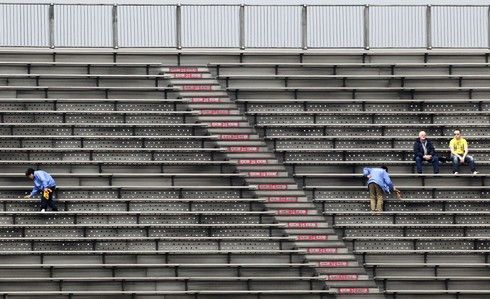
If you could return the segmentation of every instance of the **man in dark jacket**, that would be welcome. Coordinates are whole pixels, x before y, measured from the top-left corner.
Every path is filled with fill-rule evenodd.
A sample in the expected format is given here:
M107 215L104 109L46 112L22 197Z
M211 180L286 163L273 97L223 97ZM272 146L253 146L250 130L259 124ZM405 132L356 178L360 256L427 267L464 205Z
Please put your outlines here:
M440 167L439 160L436 154L435 149L431 141L427 139L426 133L422 130L419 134L419 138L415 141L414 146L414 158L416 162L416 169L417 173L422 174L422 167L424 160L432 164L434 173L439 173Z

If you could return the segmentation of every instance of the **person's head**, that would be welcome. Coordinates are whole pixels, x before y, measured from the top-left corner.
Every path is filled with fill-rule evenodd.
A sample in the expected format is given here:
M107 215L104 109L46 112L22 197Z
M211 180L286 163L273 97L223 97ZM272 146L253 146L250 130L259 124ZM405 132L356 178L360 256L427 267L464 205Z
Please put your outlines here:
M380 166L380 168L386 170L384 171L388 172L388 167L384 165Z
M32 168L28 168L25 173L25 174L29 179L33 180L34 178L34 171L36 171Z
M426 140L426 132L424 131L420 131L418 136L419 136L420 141L422 141L422 142Z
M460 139L462 137L462 133L460 129L455 129L454 132L454 138L456 139Z

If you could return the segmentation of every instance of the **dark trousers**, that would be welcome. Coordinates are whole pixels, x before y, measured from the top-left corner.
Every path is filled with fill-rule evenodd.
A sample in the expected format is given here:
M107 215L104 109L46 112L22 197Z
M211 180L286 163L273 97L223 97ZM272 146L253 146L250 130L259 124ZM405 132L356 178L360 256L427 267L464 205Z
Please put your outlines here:
M49 207L54 211L58 211L53 199L53 196L56 191L56 186L51 186L53 187L48 187L46 191L44 190L41 191L41 199L40 203L41 209L47 209L47 207Z
M456 156L452 156L452 168L453 172L458 172L460 171L461 159ZM467 155L464 160L464 164L468 165L470 168L471 172L475 172L476 170L476 166L474 162L474 160L472 156Z
M423 169L423 162L426 161L432 164L434 173L439 173L440 169L440 165L439 158L435 155L434 154L430 160L424 160L423 157L417 156L416 158L415 156L416 165L416 169L417 173L421 174Z

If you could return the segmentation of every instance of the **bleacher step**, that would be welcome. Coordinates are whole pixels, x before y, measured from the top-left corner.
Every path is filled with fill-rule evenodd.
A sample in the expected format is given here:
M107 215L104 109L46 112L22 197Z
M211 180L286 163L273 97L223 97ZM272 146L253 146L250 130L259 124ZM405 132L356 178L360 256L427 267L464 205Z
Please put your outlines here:
M182 89L180 88L175 88L175 91L179 92L179 95L182 97L201 97L203 96L202 91L182 91ZM212 90L211 91L207 91L205 95L208 97L228 97L228 95L226 91Z
M239 121L236 117L243 115L239 110L236 103L230 102L225 108L212 103L218 99L213 99L203 104L195 105L191 104L187 105L194 111L198 111L200 115L196 117L198 121L208 125L207 131L214 135L218 132L228 131L230 134L217 134L216 143L219 147L235 147L235 149L224 152L229 160L235 164L239 173L253 172L256 174L244 177L245 182L254 189L255 196L267 199L266 207L276 215L266 219L286 225L285 233L295 238L294 247L306 250L306 260L324 260L332 257L332 261L347 260L347 265L355 260L333 229L325 220L324 216L318 212L314 203L308 200L303 189L299 188L294 178L290 177L283 163L277 160L274 152L270 150L265 143L257 142L263 140L256 132L255 128L249 125L246 117ZM326 284L330 287L336 287L347 292L362 292L369 293L369 287L375 285L356 263L356 267L361 273L337 274L331 274L324 276ZM182 96L187 96L188 92L183 90L200 90L201 94L195 94L196 98L203 98L198 100L204 102L212 90L221 89L211 80L180 79L171 81ZM252 147L260 145L260 149ZM281 172L280 178L276 172ZM204 82L211 85L204 86ZM243 134L243 132L250 132L250 134Z

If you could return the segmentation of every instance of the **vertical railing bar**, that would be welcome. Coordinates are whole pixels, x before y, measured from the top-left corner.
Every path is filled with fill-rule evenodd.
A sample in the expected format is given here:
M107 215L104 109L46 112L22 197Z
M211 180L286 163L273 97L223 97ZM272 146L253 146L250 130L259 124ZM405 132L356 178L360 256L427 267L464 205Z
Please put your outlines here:
M426 33L427 45L426 45L428 50L432 49L432 7L431 5L427 5L426 16Z
M49 47L53 49L55 48L54 33L54 5L52 2L49 6L48 12L49 24Z
M490 6L488 6L487 24L487 45L489 49L490 47Z
M365 5L364 8L364 20L363 24L364 28L364 47L367 51L370 47L370 39L369 41L370 36L369 19L369 5Z
M307 5L303 5L302 8L302 16L301 20L302 24L301 23L302 33L302 47L305 51L308 48L307 35L308 34L307 29Z
M113 47L114 49L118 49L118 9L117 4L114 4L112 8L112 31Z
M239 14L239 43L240 49L245 49L245 23L244 25L245 19L245 5L243 4L240 5Z
M182 29L181 10L182 6L181 4L177 4L176 9L176 47L177 49L181 49L182 47Z

